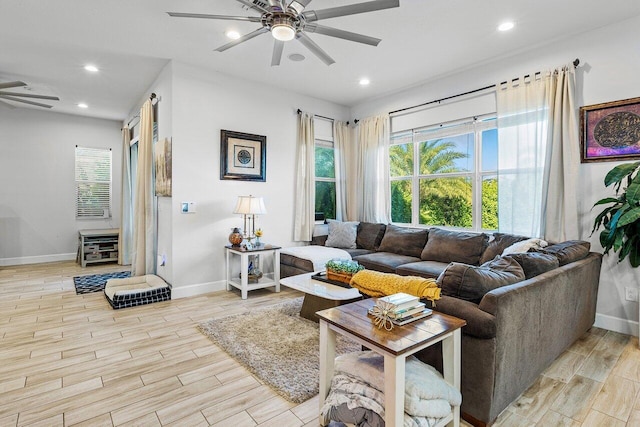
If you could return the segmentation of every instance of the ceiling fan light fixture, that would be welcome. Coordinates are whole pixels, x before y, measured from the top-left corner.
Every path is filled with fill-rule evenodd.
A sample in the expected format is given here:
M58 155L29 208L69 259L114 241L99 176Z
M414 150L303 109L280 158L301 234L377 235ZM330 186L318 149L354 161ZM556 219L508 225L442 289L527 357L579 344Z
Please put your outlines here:
M271 33L273 37L277 40L282 41L290 41L295 37L296 31L290 18L286 17L280 18L275 18L271 26Z

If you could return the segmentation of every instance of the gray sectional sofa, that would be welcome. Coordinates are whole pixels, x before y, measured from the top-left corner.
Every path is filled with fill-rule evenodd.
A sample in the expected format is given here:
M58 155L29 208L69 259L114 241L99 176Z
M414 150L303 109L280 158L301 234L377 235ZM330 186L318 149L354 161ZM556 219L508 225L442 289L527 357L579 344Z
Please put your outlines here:
M590 251L589 243L581 241L563 242L527 252L502 256L503 251L515 243L524 241L526 237L497 233L491 236L481 233L450 231L436 228L416 229L381 224L359 223L355 248L344 248L353 258L369 269L399 274L436 278L442 289L442 296L434 309L466 320L462 338L462 418L475 425L490 425L504 409L534 382L539 375L567 348L588 330L594 322L602 255ZM314 270L308 261L284 254L281 258L281 273L284 277ZM435 346L418 355L423 361L441 369L441 350ZM324 244L326 236L315 238L313 244Z

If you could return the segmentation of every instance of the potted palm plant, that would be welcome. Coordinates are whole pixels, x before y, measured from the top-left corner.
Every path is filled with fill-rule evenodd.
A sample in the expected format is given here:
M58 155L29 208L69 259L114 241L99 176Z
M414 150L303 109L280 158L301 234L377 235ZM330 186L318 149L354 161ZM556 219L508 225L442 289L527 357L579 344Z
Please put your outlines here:
M601 228L604 228L600 233L600 241L606 255L611 250L618 253L618 262L623 261L628 255L630 263L634 268L640 266L640 162L635 162L618 165L608 172L604 180L605 187L613 186L615 193L615 197L607 197L595 202L594 207L601 205L610 205L600 212L595 219L592 233ZM624 181L627 185L621 189Z

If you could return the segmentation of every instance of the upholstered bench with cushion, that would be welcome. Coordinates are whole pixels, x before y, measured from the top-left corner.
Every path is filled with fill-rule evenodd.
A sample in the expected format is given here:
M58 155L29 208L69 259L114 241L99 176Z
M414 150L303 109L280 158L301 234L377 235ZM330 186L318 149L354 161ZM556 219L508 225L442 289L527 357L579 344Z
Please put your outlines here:
M120 279L111 279L107 281L104 291L106 297L108 301L114 309L137 306L171 299L171 287L162 279L155 275L146 275Z

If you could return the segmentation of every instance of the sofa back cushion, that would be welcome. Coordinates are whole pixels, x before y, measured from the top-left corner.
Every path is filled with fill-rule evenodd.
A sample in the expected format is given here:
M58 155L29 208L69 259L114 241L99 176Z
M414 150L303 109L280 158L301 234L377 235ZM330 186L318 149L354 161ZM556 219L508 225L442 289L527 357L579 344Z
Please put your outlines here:
M446 262L455 262L473 265L477 265L486 247L488 239L487 235L483 233L480 234L476 233L444 230L437 228L430 228L428 236L428 240L420 255L422 260Z
M455 262L450 264L437 279L437 283L442 289L442 295L450 296L475 303L479 303L487 292L497 288L519 282L525 279L525 275L521 266L517 263L515 259L508 257L499 257L480 266L474 266Z
M506 255L506 256L514 259L523 268L526 280L536 276L559 267L559 263L558 259L555 255L533 252L529 252L525 253L517 253Z
M378 250L386 230L386 225L381 223L360 222L357 229L357 233L356 242L357 248L371 250L373 251Z
M355 221L349 222L344 222L332 220L328 220L328 224L329 234L324 246L339 248L345 248L356 249L356 242L357 228L359 223Z
M392 224L388 224L378 250L382 252L389 252L419 258L427 240L428 233L428 229L418 229L403 227L399 227Z
M480 264L484 264L484 263L494 259L496 256L501 255L504 250L515 243L522 241L527 239L527 237L516 235L504 233L497 233L493 233L493 240L490 240L487 247L481 257L479 261Z
M590 242L578 240L570 240L545 247L534 251L536 252L554 255L558 258L559 264L561 266L577 261L584 258L589 254L590 248Z

